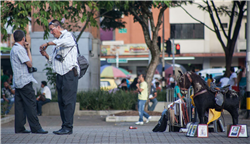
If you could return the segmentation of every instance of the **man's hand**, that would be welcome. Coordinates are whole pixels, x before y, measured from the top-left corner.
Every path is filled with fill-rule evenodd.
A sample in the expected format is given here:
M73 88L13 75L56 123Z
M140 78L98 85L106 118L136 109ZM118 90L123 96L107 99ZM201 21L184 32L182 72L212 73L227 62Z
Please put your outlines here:
M138 84L137 82L136 87L139 88L139 83Z
M26 50L29 50L30 48L30 44L27 42L25 42L24 46Z
M48 43L44 43L46 44L42 44L40 47L40 51L46 50L48 46Z
M45 50L41 50L40 52L42 56L47 56L48 55L46 51Z
M5 98L5 101L8 102L9 102L9 100Z

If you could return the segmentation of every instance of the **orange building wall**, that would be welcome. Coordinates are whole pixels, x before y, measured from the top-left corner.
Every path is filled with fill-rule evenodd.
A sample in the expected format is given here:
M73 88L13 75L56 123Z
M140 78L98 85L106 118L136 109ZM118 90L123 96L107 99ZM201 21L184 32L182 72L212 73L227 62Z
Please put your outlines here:
M145 43L145 41L143 31L141 26L138 21L134 23L133 16L131 15L127 16L125 16L122 20L126 22L125 27L127 29L127 33L118 33L119 30L117 28L115 31L115 40L118 41L124 41L124 44L132 44ZM166 9L164 13L165 28L164 33L165 40L167 40L170 36L170 31L169 14L169 9ZM152 10L153 15L155 26L158 18L159 10L159 9L155 8L156 9L152 9ZM162 27L161 25L159 32L158 31L158 36L161 36L162 38Z

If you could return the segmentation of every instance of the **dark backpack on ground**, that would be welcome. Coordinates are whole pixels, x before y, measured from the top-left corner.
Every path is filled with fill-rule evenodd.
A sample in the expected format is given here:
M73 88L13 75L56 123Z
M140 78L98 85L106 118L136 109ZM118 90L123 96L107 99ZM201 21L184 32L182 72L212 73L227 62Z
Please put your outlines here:
M168 114L167 109L163 109L165 110L163 111L160 119L158 122L158 123L152 131L155 132L164 132L166 130L167 126L168 118Z

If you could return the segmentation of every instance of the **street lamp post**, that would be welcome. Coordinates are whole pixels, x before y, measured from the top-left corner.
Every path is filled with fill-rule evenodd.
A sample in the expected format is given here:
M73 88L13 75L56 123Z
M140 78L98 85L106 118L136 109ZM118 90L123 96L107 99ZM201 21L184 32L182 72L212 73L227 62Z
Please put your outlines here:
M247 117L248 119L250 115L250 1L247 1L247 38L246 45L247 43L246 58L246 68L247 82L246 97L247 95L246 101Z

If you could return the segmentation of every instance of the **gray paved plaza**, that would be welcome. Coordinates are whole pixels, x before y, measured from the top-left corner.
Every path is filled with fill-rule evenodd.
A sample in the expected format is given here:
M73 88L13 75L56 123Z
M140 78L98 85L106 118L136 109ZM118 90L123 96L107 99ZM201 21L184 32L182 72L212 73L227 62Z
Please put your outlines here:
M191 144L200 143L250 143L250 138L228 138L224 132L214 133L209 133L209 138L186 137L185 133L171 132L160 132L156 133L152 132L152 128L153 129L157 122L151 122L142 126L137 126L136 125L137 129L129 129L129 126L135 126L133 122L126 122L108 123L104 121L105 116L75 116L74 123L74 129L72 135L56 135L51 132L60 129L61 122L59 116L40 116L39 120L41 124L44 129L50 132L47 134L14 134L14 121L1 125L1 143L6 144L10 144L21 143L25 144L42 143L59 143L57 144L66 143L77 143L81 144L86 143L147 143L193 143ZM248 124L248 132L250 129L249 120L240 119L239 123ZM231 117L227 115L225 118L226 124L231 122ZM27 123L26 125L26 129L30 129Z

